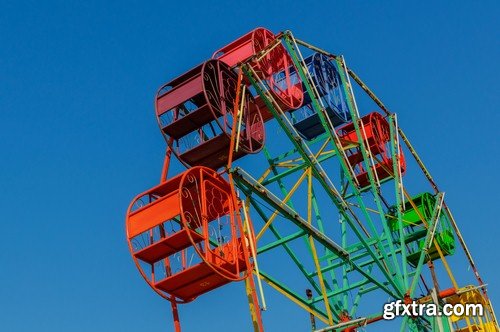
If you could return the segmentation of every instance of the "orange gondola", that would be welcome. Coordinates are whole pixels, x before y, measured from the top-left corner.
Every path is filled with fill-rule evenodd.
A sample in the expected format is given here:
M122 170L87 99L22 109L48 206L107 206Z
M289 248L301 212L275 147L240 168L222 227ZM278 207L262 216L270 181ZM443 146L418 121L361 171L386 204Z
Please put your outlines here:
M238 199L233 197L229 183L213 170L198 165L137 196L130 205L127 215L126 224L127 237L132 255L142 275L153 289L171 301L180 302L189 302L198 296L232 281L238 281L246 277L246 271L251 269L250 260L249 237L244 235L240 213L241 203Z

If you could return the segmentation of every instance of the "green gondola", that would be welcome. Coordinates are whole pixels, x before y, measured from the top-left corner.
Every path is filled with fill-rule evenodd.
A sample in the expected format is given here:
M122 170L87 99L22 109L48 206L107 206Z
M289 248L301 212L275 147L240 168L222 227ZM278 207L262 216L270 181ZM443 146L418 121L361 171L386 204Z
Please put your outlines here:
M425 237L428 231L425 225L429 224L436 204L436 200L435 196L426 192L413 197L411 200L405 203L402 217L403 231L405 235L405 243L408 245L409 251L407 258L408 263L414 267L417 266L421 252L424 248ZM441 212L434 238L435 240L429 249L426 255L426 261L433 261L440 258L439 253L436 247L437 243L444 256L453 255L455 251L455 236L447 215ZM389 227L393 233L398 243L399 241L399 234L397 212L396 206L391 206L388 211L389 217L388 219ZM421 220L424 219L425 223Z

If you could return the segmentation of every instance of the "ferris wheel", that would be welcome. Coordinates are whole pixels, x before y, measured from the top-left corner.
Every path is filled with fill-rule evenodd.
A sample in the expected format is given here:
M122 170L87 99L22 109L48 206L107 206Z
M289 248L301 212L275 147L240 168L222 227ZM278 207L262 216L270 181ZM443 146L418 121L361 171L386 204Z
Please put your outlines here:
M397 118L347 65L343 56L332 54L297 38L289 31L276 34L265 28L257 28L214 52L211 58L160 87L155 98L155 114L167 147L160 183L135 197L129 207L126 218L126 234L132 258L141 275L153 290L171 303L176 332L181 330L178 305L190 302L232 282L244 281L249 300L251 323L255 331L265 331L265 318L272 310L265 311L267 290L271 289L285 301L291 301L304 310L314 331L367 331L385 325L381 307L388 301L437 305L479 303L484 307L484 315L468 316L462 315L433 317L425 314L405 316L401 319L401 331L500 331L486 288L442 192L398 123ZM453 271L464 266L472 270L473 286L456 278ZM186 169L179 174L169 174L173 154ZM258 157L265 163L252 163Z

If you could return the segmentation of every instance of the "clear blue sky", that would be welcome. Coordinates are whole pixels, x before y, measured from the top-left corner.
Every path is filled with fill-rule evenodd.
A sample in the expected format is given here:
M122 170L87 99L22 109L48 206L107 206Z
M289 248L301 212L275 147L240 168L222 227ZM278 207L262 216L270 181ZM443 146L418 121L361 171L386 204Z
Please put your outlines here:
M499 154L498 114L499 1L418 1L315 1L314 5L296 1L281 2L193 1L172 2L108 1L0 1L0 145L1 149L0 200L2 235L0 243L0 323L2 331L166 331L172 329L169 306L146 286L133 265L125 242L124 216L131 197L158 182L165 144L156 126L153 108L153 95L159 85L210 57L214 50L257 26L263 26L275 31L290 29L296 36L336 53L344 54L348 62L399 117L399 122L423 157L443 189L489 288L494 304L500 309L499 224L498 216ZM238 323L251 330L242 285L235 285L180 309L185 331L216 331L239 331ZM289 307L276 302L264 318L269 331L281 331L280 324L292 331L307 326L307 314L286 314Z

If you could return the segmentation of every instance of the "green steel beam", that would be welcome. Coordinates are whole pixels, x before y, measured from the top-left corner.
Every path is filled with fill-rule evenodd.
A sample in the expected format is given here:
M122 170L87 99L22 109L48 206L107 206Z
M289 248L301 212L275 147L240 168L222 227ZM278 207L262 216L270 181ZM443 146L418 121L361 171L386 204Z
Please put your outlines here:
M312 205L315 214L315 218L318 225L319 230L325 234L325 230L324 230L322 218L319 210L319 206L317 202L316 197L314 190L314 188L311 188L311 192L308 194L311 195ZM330 277L334 291L340 289L335 272L334 270L330 271ZM337 305L344 309L347 309L345 305L344 304L343 306L341 301L337 301ZM326 253L330 253L329 249L324 248ZM318 259L319 261L319 256Z
M310 225L295 211L281 201L271 192L266 188L261 185L249 175L240 168L229 169L239 187L242 186L251 191L257 195L276 210L281 211L279 212L298 226L303 229L317 241L330 250L334 252L348 264L352 266L363 276L371 280L387 293L392 296L396 296L391 290L367 273L353 262L349 259L349 255L346 251L317 229Z
M284 249L287 254L288 254L299 270L310 284L316 291L316 292L321 293L321 289L314 279L315 278L310 277L308 272L289 246L288 246L286 242L280 243L280 244ZM245 188L239 187L244 192L246 196L250 198L250 202L260 216L263 220L267 220L267 217L262 210L255 200L251 197L251 193ZM283 238L275 228L272 224L268 227L273 234L279 241ZM330 307L332 313L335 318L339 318L340 308ZM304 234L308 234L302 230L301 230Z
M415 275L409 289L409 295L412 296L415 290L417 282L421 272L424 260L428 250L429 245L433 242L434 237L435 227L438 223L444 197L444 193L438 193L436 197L436 204L430 221L428 225L428 231L424 242L424 246L420 254L419 260L416 268L415 269Z
M257 253L257 254L261 254L266 252L277 247L301 237L308 233L303 230L301 230L295 233L281 238L258 248Z
M262 182L263 185L267 185L276 181L284 177L292 174L300 170L302 170L308 167L308 164L304 162L300 164L286 170ZM327 160L335 156L336 155L335 151L325 155L318 158L318 162L322 162Z
M321 292L320 286L316 282L311 276L310 278L308 272L300 261L293 252L291 248L285 243L281 243L281 245L285 251L290 257L299 270L304 276L310 284L317 292ZM250 198L250 202L260 216L264 220L268 220L261 208L253 198ZM274 236L279 240L283 238L280 235L275 228L271 224L270 229ZM240 187L245 193L249 198L251 193L245 189ZM257 251L258 253L258 248Z
M327 294L328 297L333 297L344 293L358 288L365 285L370 284L371 284L371 281L366 278L356 283L351 284L351 285L341 289L340 290L332 291L328 293ZM318 296L312 299L313 303L321 301L323 298L322 296Z
M366 285L362 285L364 286L361 286L352 304L351 310L350 310L349 314L352 318L356 313L361 299L364 294L365 288ZM367 270L368 273L372 273L371 272L373 268L373 265L370 265ZM369 286L372 287L374 286Z
M345 155L342 150L342 146L336 134L327 114L325 109L321 107L311 85L299 58L290 39L293 41L293 37L290 32L284 33L284 43L290 55L300 77L311 99L313 108L318 115L323 127L330 137L335 151L339 158L340 164L346 175L349 174L347 178L353 189L357 194L358 203L364 207L364 202L360 196L360 192L356 187L354 179L350 175L352 171ZM397 277L396 280L390 279L396 290L402 293L402 276L397 261L393 259L392 264L396 269L395 273ZM350 103L350 110L353 123L355 126L358 137L362 137L359 130L359 126L357 122L357 114L353 111L356 104ZM363 208L363 213L372 232L376 234L376 229L370 217L365 208ZM360 140L362 154L366 164L369 159L367 158L366 151L363 140ZM372 187L375 190L373 175L368 165L367 169ZM392 270L388 257L384 257L384 261L388 264L387 269ZM387 225L383 221L384 231L389 232ZM378 202L379 209L381 209L380 202ZM386 256L384 252L382 252L382 256ZM349 96L346 100L350 101ZM382 271L386 269L381 267ZM344 84L344 89L346 88Z
M271 171L276 175L278 174L276 168L273 164L272 159L267 149L264 146L264 153L266 157L271 168ZM277 182L283 195L286 197L289 193L282 181L278 178ZM334 308L332 307L332 303L329 304L331 311L336 318L338 318L340 314L340 307ZM304 235L303 239L306 246L309 250L310 254L313 255L311 245L308 239ZM299 260L295 255L295 254L290 248L287 252L292 258L293 260L298 262ZM278 237L281 238L277 231L272 224L269 227L272 232ZM290 208L294 209L293 200L290 198L287 203ZM329 290L331 289L329 284L325 280L324 282L325 288ZM307 274L306 270L302 271L304 275L308 275ZM315 288L320 294L322 291ZM318 285L315 282L314 285Z
M353 218L359 221L348 205L343 201L328 177L326 173L318 163L315 157L309 152L308 154L308 148L298 134L294 135L285 121L282 116L274 107L274 105L270 102L269 97L261 86L257 82L252 73L252 69L247 66L249 65L243 65L242 70L256 90L281 127L283 128L285 133L298 150L304 160L309 164L314 175L340 211L344 216L355 234L361 242L365 242L365 240L360 231L348 215L346 211L350 211ZM377 264L385 276L396 292L402 296L403 295L397 284L393 279L390 272L382 265L380 261L377 261ZM374 258L376 255L370 247L365 243L364 244L371 253ZM393 292L381 284L384 290L393 295Z
M407 274L407 259L405 237L403 232L403 228L402 210L404 202L401 198L403 197L403 189L400 181L399 152L399 143L397 139L397 121L395 115L390 115L389 119L391 142L391 151L393 164L394 184L395 182L396 203L398 223L398 229L400 238L400 242L401 258L403 273L404 283L406 290L409 286L409 282Z
M284 160L289 157L299 152L298 151L296 148L294 148L290 150L284 153L283 153L272 159L273 163L279 162ZM310 145L312 145L319 142L324 141L324 139L328 136L324 133L322 134L310 141Z
M344 77L346 84L342 86L346 94L353 125L355 129L357 137L360 138L360 149L363 157L363 162L369 178L370 184L375 200L381 221L383 230L387 237L390 237L391 235L385 215L385 212L382 206L380 191L375 181L374 173L369 161L373 162L373 161L364 140L361 138L366 136L361 133L362 128L359 123L359 113L349 77ZM401 286L403 289L404 281L404 276L402 275L400 267L395 255L393 253L392 258L392 263L396 268L396 275ZM341 64L343 70L339 71L342 77L347 70L345 61L343 57L341 57ZM389 242L389 250L394 253L394 248L391 242ZM362 200L358 199L361 203L364 212L367 213ZM359 191L353 187L354 191ZM391 142L393 138L391 137Z
M265 272L260 270L260 275L263 280L277 288L288 296L292 298L296 301L322 315L324 319L327 319L327 314L323 311L312 304L307 300L290 289Z

